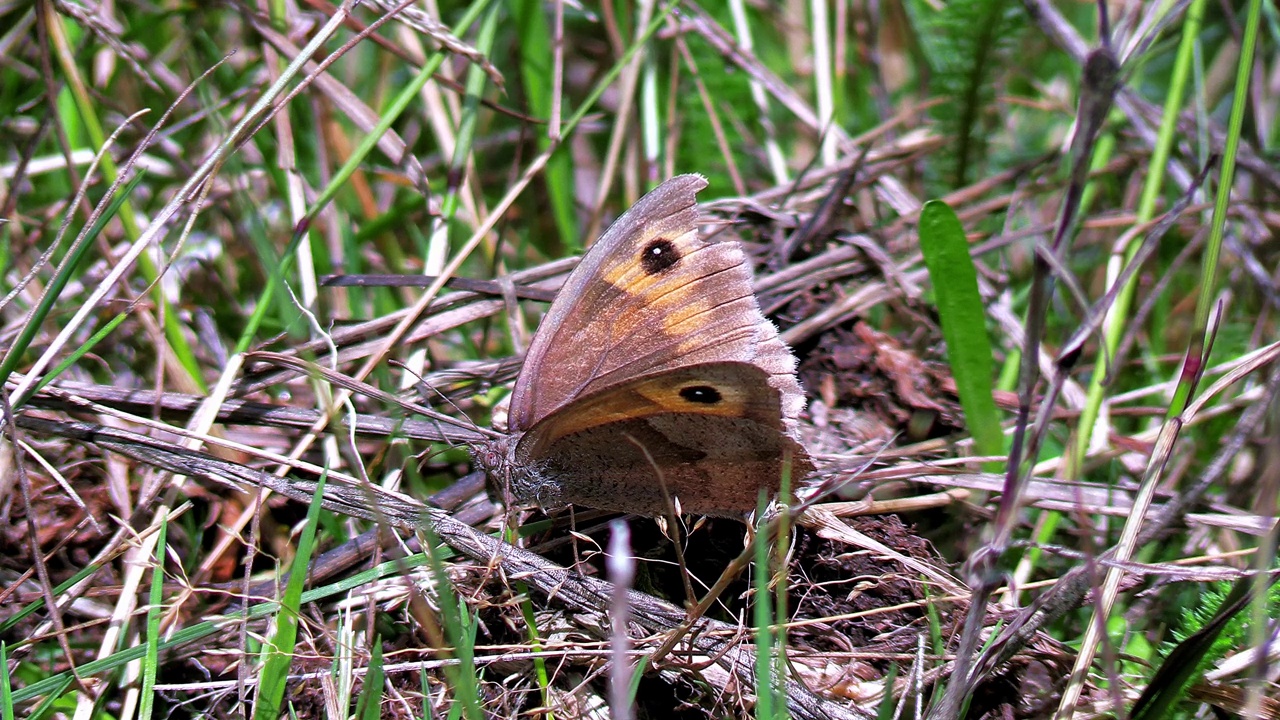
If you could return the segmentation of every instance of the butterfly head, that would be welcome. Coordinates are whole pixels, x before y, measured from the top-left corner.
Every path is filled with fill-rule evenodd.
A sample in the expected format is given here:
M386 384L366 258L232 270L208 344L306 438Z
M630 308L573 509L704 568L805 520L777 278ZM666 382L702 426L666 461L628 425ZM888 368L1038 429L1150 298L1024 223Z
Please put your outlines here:
M516 443L509 435L481 442L471 447L471 454L474 462L484 471L488 488L491 496L498 498L502 496L501 489L509 485L508 479L515 464L512 455Z
M485 472L487 490L490 497L504 502L533 503L546 508L558 507L566 503L560 499L560 484L556 481L553 473L548 473L545 463L517 457L519 441L523 432L486 441L471 447L472 460Z

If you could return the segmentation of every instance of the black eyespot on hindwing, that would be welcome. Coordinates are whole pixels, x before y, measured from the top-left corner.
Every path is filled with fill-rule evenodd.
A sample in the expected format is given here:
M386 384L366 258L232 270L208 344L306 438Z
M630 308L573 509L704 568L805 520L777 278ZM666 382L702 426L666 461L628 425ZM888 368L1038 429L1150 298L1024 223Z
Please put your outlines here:
M645 246L641 253L640 261L645 272L650 275L656 275L676 265L681 259L679 251L675 244L669 239L660 237L652 241Z
M701 385L689 386L680 389L679 393L682 398L691 403L705 404L709 405L719 403L722 399L722 395L717 389L711 386Z

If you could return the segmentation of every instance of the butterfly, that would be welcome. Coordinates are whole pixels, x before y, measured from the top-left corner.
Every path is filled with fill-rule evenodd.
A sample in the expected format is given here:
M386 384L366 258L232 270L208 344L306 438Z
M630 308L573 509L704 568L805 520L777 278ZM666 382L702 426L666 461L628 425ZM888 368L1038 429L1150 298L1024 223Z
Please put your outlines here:
M752 290L752 272L743 250L736 241L710 241L699 237L696 193L708 185L700 174L674 176L644 196L607 229L569 276L535 333L511 396L506 435L473 446L473 457L486 472L491 491L501 498L553 508L569 504L653 516L666 515L672 507L686 513L739 518L756 508L760 492L775 496L788 465L794 483L813 468L799 437L796 420L806 401L795 375L796 360L760 309Z

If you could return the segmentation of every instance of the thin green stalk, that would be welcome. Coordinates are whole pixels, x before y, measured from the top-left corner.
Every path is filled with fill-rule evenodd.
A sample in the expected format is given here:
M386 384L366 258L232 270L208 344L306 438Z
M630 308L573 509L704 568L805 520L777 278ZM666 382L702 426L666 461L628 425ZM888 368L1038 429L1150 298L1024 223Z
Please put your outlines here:
M549 118L558 108L554 74L560 70L549 62L554 56L552 41L553 28L548 25L544 12L544 4L538 0L509 0L512 16L519 34L520 64L526 103L536 116ZM548 161L544 173L546 190L561 245L574 245L578 243L579 233L573 190L573 158L568 152L554 152ZM545 152L551 148L553 140L546 132L540 132L537 139L539 152ZM534 237L532 241L545 253L549 253L550 246ZM552 78L552 83L545 82L547 78Z
M275 618L275 630L263 646L263 661L253 715L254 720L275 720L279 714L296 645L298 624L309 562L316 544L316 535L328 474L327 470L319 476L295 557L291 564L289 578Z
M0 720L14 720L11 679L8 672L0 672ZM8 668L7 644L0 639L0 667Z
M769 570L770 558L767 540L764 533L755 533L754 605L753 620L756 636L756 693L755 716L758 720L769 720L775 717L775 703L776 687L773 681L773 654L776 647L773 620L772 599L769 588L771 574Z
M777 649L773 665L773 675L777 678L776 688L775 704L781 710L786 709L785 682L788 663L787 656L787 622L789 614L789 600L788 559L792 553L790 544L792 525L792 518L789 500L792 496L792 464L789 455L783 464L779 495L784 501L778 517L773 571L768 574L775 586L774 611L771 615L775 630L773 639ZM757 533L757 537L766 537L770 533Z
M458 131L449 173L451 180L442 204L442 223L455 217L459 202L458 186L464 176L475 138L479 105L490 78L480 66L472 65L467 72L466 93L458 127ZM495 38L501 7L493 2L483 20L475 44L478 51L487 54L491 52Z
M542 641L538 627L532 600L529 593L527 584L520 580L515 580L516 590L524 599L519 606L521 613L528 628L527 634L532 652L535 675L544 707L551 707L550 684L550 679L544 658L539 655L543 648ZM548 711L546 720L554 720L554 713ZM643 673L635 672L637 678Z
M418 96L423 86L429 82L448 56L444 51L432 55L415 76L392 101L375 126L365 136L308 209L300 226L308 226L310 219L315 217L333 198L365 160L375 147L382 136ZM462 35L489 5L490 0L480 0L469 7L464 15L452 29L455 34ZM400 162L403 158L389 158L394 162Z
M55 683L52 691L31 711L26 720L41 720L54 709L70 687L75 678L67 674L59 678L59 682ZM14 702L18 701L19 693L14 693Z
M1250 0L1234 87L1235 95L1227 128L1221 170L1208 242L1206 249L1193 328L1207 328L1216 293L1217 273L1231 196L1245 113L1248 104L1250 84L1260 25L1262 4L1260 0Z
M161 638L160 622L163 606L164 561L167 554L167 532L169 513L168 508L161 507L157 522L159 527L155 555L155 566L152 571L152 580L148 605L146 628L146 655L142 661L143 669L138 716L139 720L150 720L154 703L154 690L159 662L159 653L158 649Z
M472 619L465 601L454 592L453 584L443 565L442 554L443 544L425 523L422 528L429 565L438 590L438 604L447 639L453 648L438 648L441 654L450 655L457 660L458 665L445 665L444 671L453 692L454 703L449 717L456 717L460 714L471 720L478 720L483 717L479 699L479 679L474 660L474 635L476 624Z
M1192 0L1188 8L1163 110L1162 120L1135 217L1135 225L1141 225L1154 217L1172 150L1177 138L1177 123L1188 84L1203 21L1205 0ZM1101 348L1096 359L1085 402L1077 428L1072 466L1079 468L1088 452L1105 393L1106 370L1128 328L1128 318L1139 278L1136 273L1121 290L1108 314L1105 330L1105 347ZM1109 277L1118 277L1125 266L1132 262L1142 243L1142 236L1133 239L1126 251L1124 263L1114 262L1108 270Z
M63 19L54 12L52 4L48 4L50 37L76 107L77 112L94 150L104 147L106 136L98 119L93 100L77 66L67 40ZM148 283L153 285L152 296L163 319L164 333L174 355L196 386L204 390L199 367L176 313L169 304L160 285L155 282L159 276L158 270L151 257L144 253L139 258L139 267ZM135 211L130 203L126 202L120 206L119 215L126 239L131 242L139 240L141 232ZM108 184L114 183L120 172L109 155L104 157L101 165L104 177Z

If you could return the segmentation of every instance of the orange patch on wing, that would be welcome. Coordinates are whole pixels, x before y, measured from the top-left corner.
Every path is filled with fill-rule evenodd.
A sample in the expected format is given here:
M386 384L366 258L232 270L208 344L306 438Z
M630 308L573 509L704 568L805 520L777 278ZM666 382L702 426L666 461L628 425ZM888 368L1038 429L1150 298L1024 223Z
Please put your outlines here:
M573 402L543 422L550 423L540 434L540 445L584 430L614 422L641 419L663 414L680 413L739 418L766 418L776 414L776 402L767 383L753 376L748 378L712 365L709 370L693 367L640 379L618 388L611 388ZM680 393L691 388L713 391L719 396L714 403L698 402Z
M669 335L685 335L698 332L697 326L698 318L711 318L707 314L714 306L713 301L704 294L692 293L681 288L667 294L652 304L662 310L662 330ZM681 328L691 320L695 321L692 326Z

